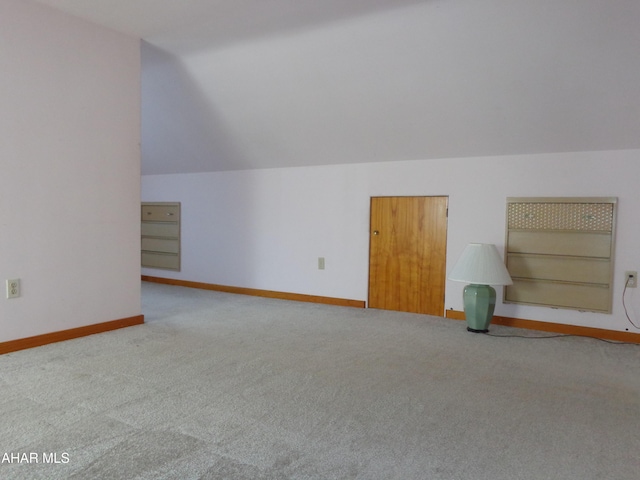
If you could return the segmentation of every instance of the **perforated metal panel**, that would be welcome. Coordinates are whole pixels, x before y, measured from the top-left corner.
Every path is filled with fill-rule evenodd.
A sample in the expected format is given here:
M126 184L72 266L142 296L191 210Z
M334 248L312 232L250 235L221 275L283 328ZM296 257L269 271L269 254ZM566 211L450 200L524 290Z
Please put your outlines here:
M614 243L616 198L542 198L531 198L507 198L507 211L506 263L514 282L512 286L505 287L505 303L518 303L610 313L612 301L612 272Z
M613 204L609 203L545 203L534 202L530 203L508 203L508 229L555 230L601 231L611 232L613 228Z

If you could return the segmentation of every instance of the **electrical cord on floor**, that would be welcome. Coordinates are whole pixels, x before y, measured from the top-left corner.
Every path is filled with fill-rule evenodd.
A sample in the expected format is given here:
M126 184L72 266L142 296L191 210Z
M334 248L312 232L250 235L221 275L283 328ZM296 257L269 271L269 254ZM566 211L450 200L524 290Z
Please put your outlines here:
M569 337L588 338L593 340L597 340L603 342L618 345L631 345L640 346L640 344L631 342L627 342L613 341L595 337L585 335L569 334L563 334L553 335L539 336L517 335L512 334L506 335L498 335L486 332L482 332L484 335L499 338L512 338L535 339L548 339Z
M488 336L500 338L514 338L537 339L543 339L560 338L572 336L573 335L558 334L554 335L542 336L515 335L514 334L502 335L498 335L487 332L481 332Z

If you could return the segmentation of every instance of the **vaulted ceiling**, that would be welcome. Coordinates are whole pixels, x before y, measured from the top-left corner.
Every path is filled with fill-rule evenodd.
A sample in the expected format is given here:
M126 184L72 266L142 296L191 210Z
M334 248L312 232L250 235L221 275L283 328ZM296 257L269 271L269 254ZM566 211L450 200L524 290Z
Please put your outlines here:
M43 3L142 39L142 149L144 174L195 172L310 165L496 155L640 148L640 28L640 2L633 0L344 0L39 0Z

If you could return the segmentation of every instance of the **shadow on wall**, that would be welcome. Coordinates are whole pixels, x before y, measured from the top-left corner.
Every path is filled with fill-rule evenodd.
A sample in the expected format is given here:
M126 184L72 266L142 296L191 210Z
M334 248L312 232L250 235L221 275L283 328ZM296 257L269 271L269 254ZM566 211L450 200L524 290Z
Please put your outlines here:
M217 116L215 107L187 71L180 58L143 41L141 45L142 73L141 128L142 175L154 174L187 173L226 170L240 170L248 167L246 160L234 144L232 134L219 116Z

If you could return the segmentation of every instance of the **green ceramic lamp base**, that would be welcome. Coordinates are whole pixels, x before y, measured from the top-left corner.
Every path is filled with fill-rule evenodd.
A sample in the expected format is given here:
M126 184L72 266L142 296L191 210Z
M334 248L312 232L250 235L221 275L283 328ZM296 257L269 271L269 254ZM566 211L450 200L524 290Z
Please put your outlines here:
M486 333L493 316L496 300L496 292L494 288L488 285L470 284L464 288L463 295L464 310L467 323L467 330L476 333Z

